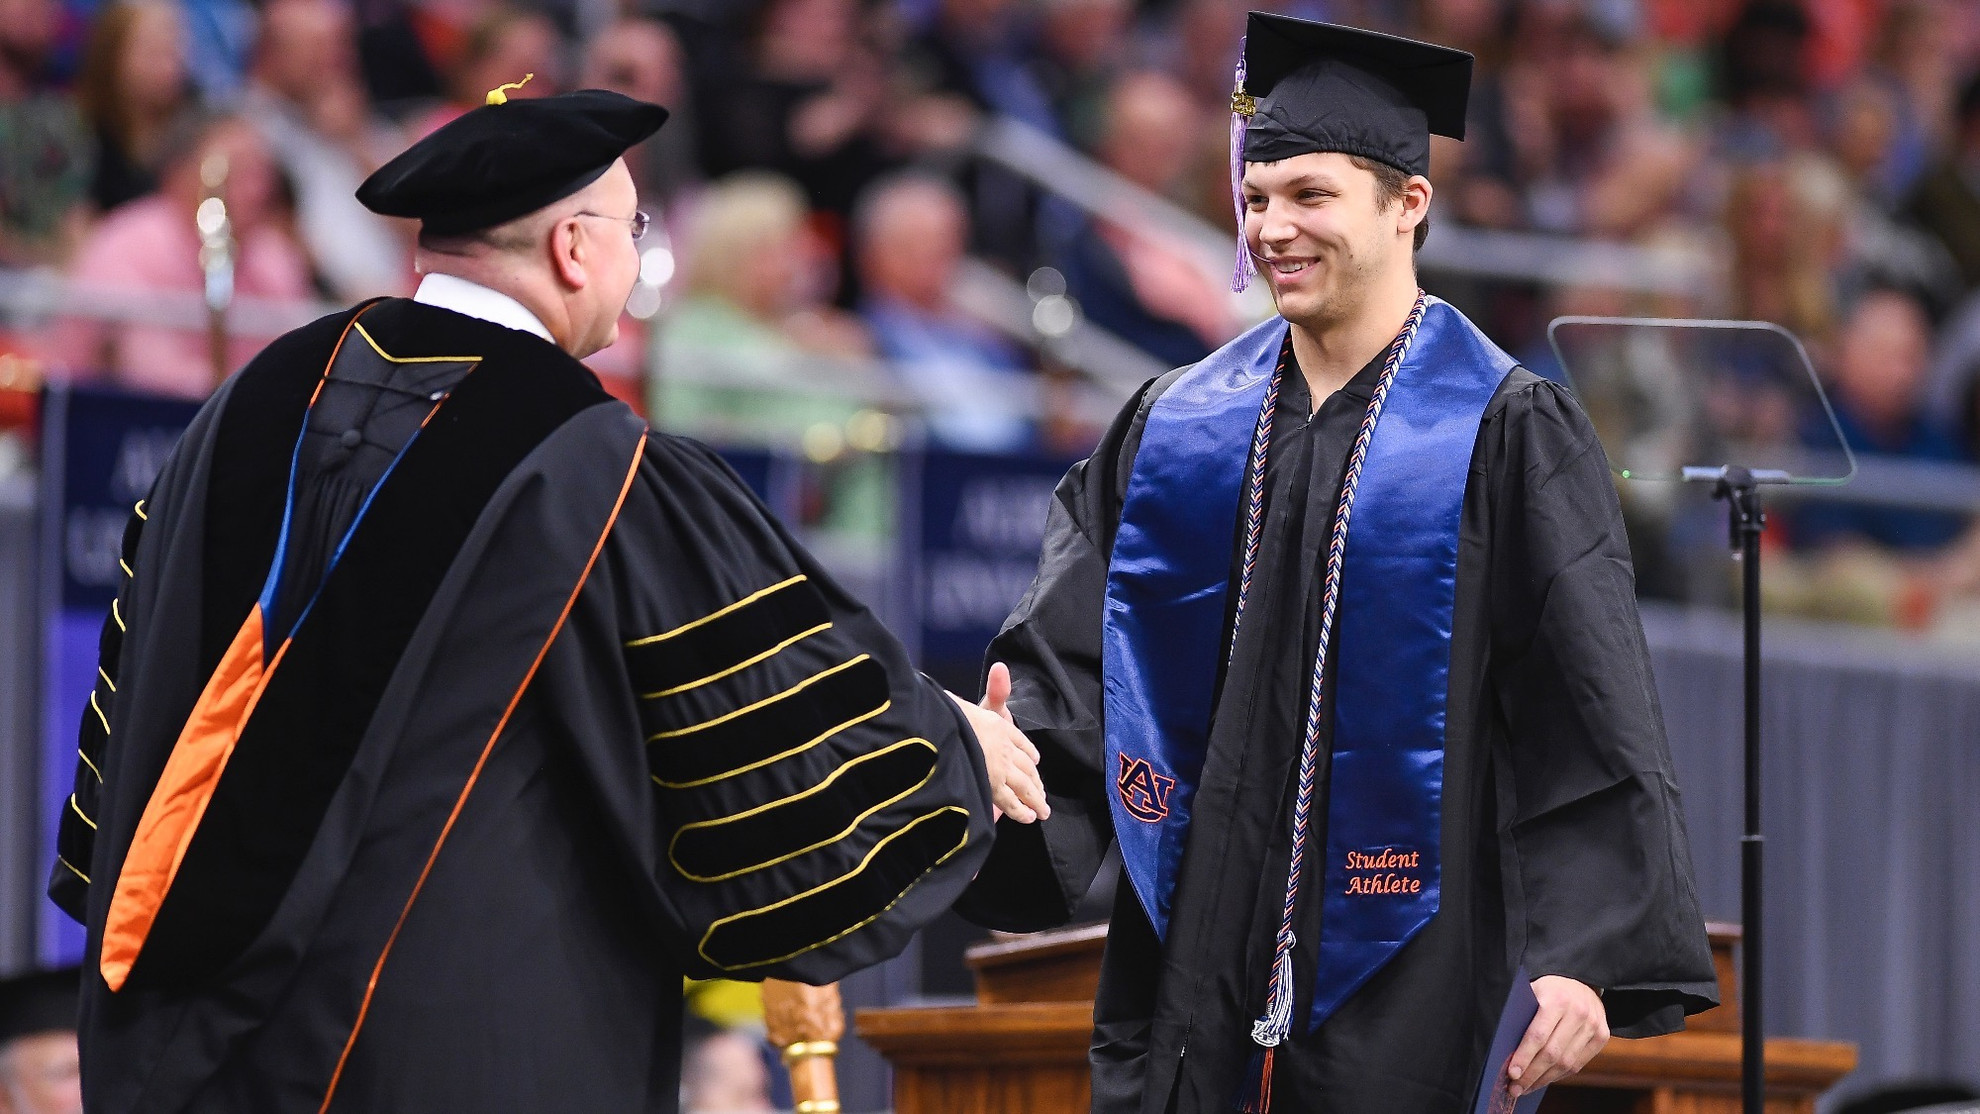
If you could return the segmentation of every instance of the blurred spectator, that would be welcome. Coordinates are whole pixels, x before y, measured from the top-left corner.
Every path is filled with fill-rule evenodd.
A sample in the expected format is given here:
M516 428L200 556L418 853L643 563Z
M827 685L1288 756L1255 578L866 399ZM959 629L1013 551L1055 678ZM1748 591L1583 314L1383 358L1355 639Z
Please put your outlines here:
M745 172L714 183L689 214L683 245L682 297L668 317L668 342L741 353L806 352L852 358L871 356L871 342L857 321L828 307L834 282L834 259L808 223L804 195L788 179L762 172Z
M122 207L101 220L82 247L71 273L79 297L136 311L129 322L70 317L59 321L53 337L53 361L78 379L105 379L131 389L193 399L205 398L218 383L198 295L205 288L194 212L208 192L202 180L203 166L224 167L227 176L219 194L225 201L235 243L233 288L236 295L298 304L311 296L308 259L293 230L289 198L278 170L254 127L237 118L221 118L180 130L185 138L171 144L160 192ZM236 314L225 359L227 371L239 368L274 336L297 323L293 314L278 320L246 321ZM169 326L150 323L160 316L185 322Z
M1146 61L1176 78L1203 112L1220 122L1228 112L1239 40L1244 32L1247 9L1278 10L1286 5L1235 0L1181 0L1170 13L1157 38L1151 41Z
M1894 0L1884 12L1867 77L1890 95L1892 108L1892 137L1879 174L1887 198L1893 201L1906 195L1929 168L1934 151L1941 149L1952 136L1957 76L1949 5L1942 0Z
M861 312L878 349L913 395L928 408L931 433L944 444L972 451L1008 451L1023 447L1032 435L1028 415L1036 401L1036 386L1018 349L983 325L957 311L948 294L967 245L967 218L961 194L947 182L918 174L876 182L855 212L854 235L863 291Z
M484 10L462 39L458 55L447 69L447 101L415 119L408 128L408 141L425 136L469 109L483 104L488 93L501 85L522 82L521 86L507 90L509 98L547 97L562 91L561 55L564 44L552 20L539 12L499 6Z
M915 96L945 98L961 102L979 110L1013 117L1031 126L1057 135L1060 127L1049 96L1040 87L1030 67L1024 7L1022 0L938 0L931 21L916 29L903 54L902 69L906 92Z
M625 154L643 205L653 212L676 199L686 187L700 180L696 156L697 134L695 115L688 98L685 64L680 40L668 26L654 19L631 17L611 25L587 47L580 84L584 87L608 89L669 108L668 124L653 137Z
M359 25L357 45L360 69L368 95L381 111L395 119L403 119L409 109L421 103L430 103L443 96L442 78L420 33L421 18L431 19L427 14L430 6L410 0L356 0L355 7Z
M1939 239L1957 262L1968 290L1980 287L1980 73L1976 73L1966 84L1958 97L1955 132L1943 156L1921 181L1906 205L1907 216Z
M1935 318L1947 312L1959 298L1962 284L1956 265L1936 239L1895 219L1888 191L1884 190L1889 154L1896 132L1896 112L1890 92L1880 84L1862 80L1846 86L1834 99L1826 126L1828 152L1807 152L1793 157L1794 174L1801 192L1832 218L1839 235L1835 264L1837 296L1846 302L1873 286L1898 286L1921 294Z
M403 147L397 132L373 118L357 66L355 25L343 0L270 0L263 12L263 26L242 111L260 131L296 191L297 226L330 298L341 303L405 291L410 279L409 229L367 211L354 196L366 176Z
M83 1111L76 1032L79 972L72 967L63 970L23 975L0 982L0 1114L79 1114Z
M1071 293L1092 322L1113 332L1162 361L1177 366L1198 360L1236 333L1239 324L1232 315L1230 297L1218 280L1188 254L1190 250L1124 213L1121 223L1097 219L1087 223L1066 248L1062 267ZM1155 193L1168 196L1182 187L1195 155L1195 142L1205 122L1185 91L1172 77L1146 70L1124 76L1110 90L1096 153L1101 163L1120 176Z
M248 0L176 0L184 33L184 65L189 79L201 102L213 106L231 106L240 94L256 34L259 5Z
M1929 322L1915 298L1897 291L1881 290L1868 293L1852 308L1840 331L1831 375L1835 415L1848 444L1856 451L1921 460L1954 461L1962 455L1952 435L1923 413L1922 395L1930 350ZM1925 551L1943 547L1957 539L1965 527L1965 517L1939 512L1818 501L1795 510L1791 530L1798 545L1820 547L1853 542L1896 550Z
M744 73L727 75L719 86L722 126L702 132L703 160L712 176L749 168L774 171L798 182L813 206L841 217L848 215L861 188L887 168L888 160L876 137L889 92L885 62L864 35L857 0L766 0L752 19Z
M872 344L860 322L829 305L836 259L808 224L803 193L788 178L748 171L712 183L689 214L683 236L679 299L656 329L648 412L665 429L734 442L804 447L815 460L840 466L850 424L867 406L890 397L890 385L872 359ZM817 520L827 529L867 544L879 545L890 518L891 495L882 469L853 462L830 486L830 506Z
M0 0L0 265L17 266L62 261L74 247L86 225L82 203L89 184L92 153L90 135L72 101L47 88L45 76L61 13L55 0Z
M1062 139L1058 117L1033 68L1028 5L1024 0L933 0L915 5L891 73L895 93L891 127L902 135L896 140L896 153L940 154L963 146L979 124L998 116ZM970 200L975 250L1011 272L1024 273L1040 264L1042 244L1061 231L1060 208L1043 191L1017 172L992 162L967 163L958 180Z
M720 1030L702 1040L686 1056L682 1074L682 1110L687 1114L766 1114L776 1109L771 1103L769 1073L762 1054L762 1042L741 1030Z
M157 189L167 138L175 123L189 111L192 103L185 79L182 30L178 9L167 0L113 0L96 16L78 85L78 100L83 116L96 135L95 168L89 194L99 210L106 212Z
M1749 0L1721 43L1721 89L1730 112L1719 132L1721 151L1736 161L1776 158L1813 145L1815 130L1810 100L1809 59L1810 21L1803 7L1794 0Z
M1831 270L1840 252L1841 230L1834 225L1834 214L1797 191L1785 163L1760 161L1735 173L1726 203L1724 220L1731 247L1733 315L1776 323L1817 344L1827 338L1834 324L1834 295Z
M1928 414L1951 427L1962 426L1970 410L1964 405L1967 393L1980 383L1980 293L1968 297L1948 318L1940 329L1926 391ZM1980 462L1980 449L1969 454Z
M1043 0L1038 37L1038 59L1032 68L1038 85L1050 102L1060 126L1076 145L1090 146L1097 138L1106 96L1124 64L1130 46L1128 33L1134 7L1132 0Z
M1460 146L1461 158L1482 181L1454 197L1460 215L1488 224L1608 238L1633 238L1653 231L1679 210L1695 182L1699 152L1688 139L1658 119L1646 57L1628 51L1616 28L1566 8L1534 5L1523 10L1518 38L1519 54L1480 106L1493 114L1480 135L1485 142L1475 156Z

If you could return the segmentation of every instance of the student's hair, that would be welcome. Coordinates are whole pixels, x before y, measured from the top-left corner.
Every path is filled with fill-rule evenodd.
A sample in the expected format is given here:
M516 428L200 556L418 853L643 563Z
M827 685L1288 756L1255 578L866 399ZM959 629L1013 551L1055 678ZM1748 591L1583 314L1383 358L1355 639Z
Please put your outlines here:
M1386 163L1358 155L1350 155L1349 159L1355 166L1374 175L1376 179L1376 199L1379 208L1384 211L1403 200L1410 176L1403 171ZM1430 230L1428 213L1414 229L1413 249L1421 249Z

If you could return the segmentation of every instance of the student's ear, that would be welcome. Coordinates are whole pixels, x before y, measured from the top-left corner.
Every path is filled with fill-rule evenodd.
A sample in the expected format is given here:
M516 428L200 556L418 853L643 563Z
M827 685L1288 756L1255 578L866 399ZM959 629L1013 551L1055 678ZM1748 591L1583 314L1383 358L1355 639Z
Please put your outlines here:
M1397 232L1413 234L1418 225L1427 218L1434 188L1425 176L1416 175L1410 177L1405 185L1400 207Z

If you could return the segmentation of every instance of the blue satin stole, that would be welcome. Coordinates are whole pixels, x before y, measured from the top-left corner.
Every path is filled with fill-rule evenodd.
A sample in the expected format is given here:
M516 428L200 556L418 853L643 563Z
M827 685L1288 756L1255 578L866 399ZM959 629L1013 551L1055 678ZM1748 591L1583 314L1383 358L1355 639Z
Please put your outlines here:
M1323 884L1323 926L1309 1028L1318 1026L1428 922L1438 908L1442 781L1459 525L1470 461L1484 410L1515 363L1447 303L1429 297L1422 325L1399 369L1372 438L1346 545L1335 641L1336 678L1326 850L1306 882ZM1102 626L1107 775L1113 779L1110 807L1127 874L1158 936L1164 938L1207 746L1231 595L1232 554L1251 439L1288 325L1275 316L1187 370L1151 407L1126 493L1108 575Z

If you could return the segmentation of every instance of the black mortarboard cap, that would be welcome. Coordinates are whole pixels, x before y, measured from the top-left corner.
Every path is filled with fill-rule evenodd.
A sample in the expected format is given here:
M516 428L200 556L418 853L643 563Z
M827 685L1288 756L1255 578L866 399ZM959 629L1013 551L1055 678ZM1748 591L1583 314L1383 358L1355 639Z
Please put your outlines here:
M375 213L421 220L426 231L441 235L460 235L499 225L571 195L601 177L626 150L656 132L669 115L665 108L604 90L585 90L537 99L507 99L504 88L490 93L487 101L426 136L373 173L357 190L357 199Z
M70 967L64 969L26 974L0 981L0 1045L26 1035L75 1029L77 1024L80 977L78 968Z
M1247 24L1241 87L1233 109L1254 108L1246 124L1242 154L1245 161L1270 162L1314 152L1340 152L1370 158L1415 175L1428 173L1430 133L1463 139L1473 56L1463 51L1353 28L1252 11Z

